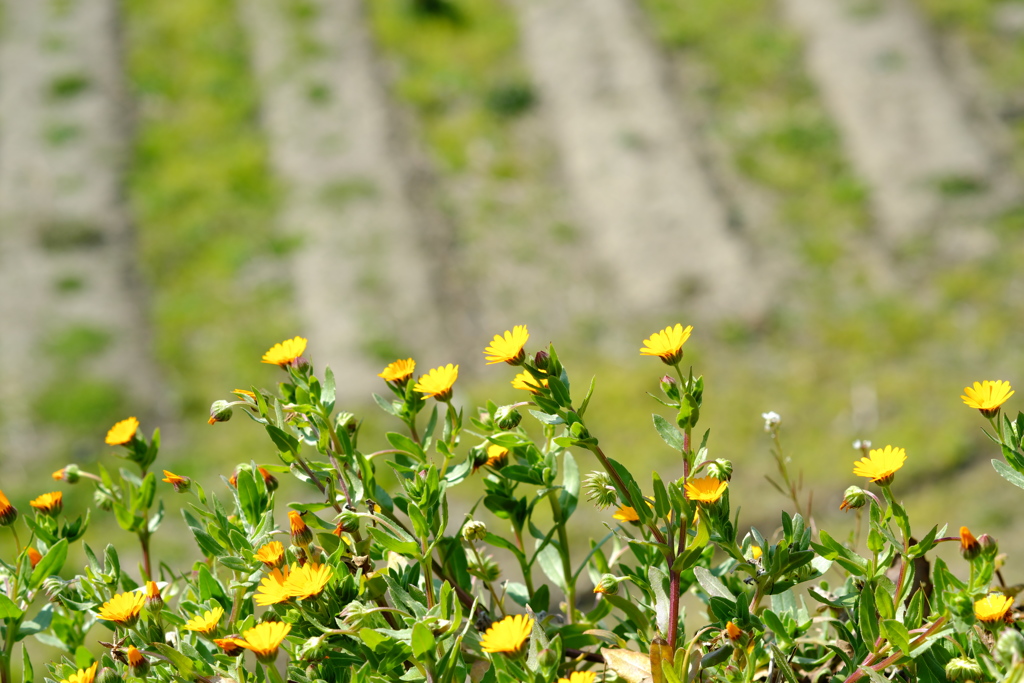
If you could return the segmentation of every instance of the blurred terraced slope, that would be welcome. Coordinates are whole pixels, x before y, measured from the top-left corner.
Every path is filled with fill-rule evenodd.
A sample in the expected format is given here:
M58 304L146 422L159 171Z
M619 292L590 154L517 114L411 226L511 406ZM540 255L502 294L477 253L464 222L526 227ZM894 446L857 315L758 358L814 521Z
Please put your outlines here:
M479 352L493 333L527 322L538 344L555 339L584 374L602 376L595 408L606 418L609 448L656 463L662 447L646 427L658 371L635 357L640 338L676 320L697 325L691 356L710 383L706 413L716 454L744 464L736 489L762 501L767 460L758 415L769 408L783 413L791 455L819 488L820 508L834 508L847 481L854 436L907 445L914 479L935 496L916 503L937 521L1007 523L999 505L964 505L963 520L939 520L937 501L970 480L1013 496L985 468L989 449L956 396L974 378L1024 378L1020 339L1024 147L1024 11L1020 2L981 0L729 0L685 5L674 0L179 0L168 4L139 0L5 0L0 55L0 315L2 458L24 464L5 470L4 485L37 477L37 457L92 459L106 425L130 412L166 427L174 458L230 462L259 448L258 434L237 423L206 428L205 407L234 387L274 383L273 371L256 363L264 350L287 335L306 334L314 360L335 367L347 399L358 408L384 362L412 353L424 367L457 361L474 393L511 391L502 372L481 368Z

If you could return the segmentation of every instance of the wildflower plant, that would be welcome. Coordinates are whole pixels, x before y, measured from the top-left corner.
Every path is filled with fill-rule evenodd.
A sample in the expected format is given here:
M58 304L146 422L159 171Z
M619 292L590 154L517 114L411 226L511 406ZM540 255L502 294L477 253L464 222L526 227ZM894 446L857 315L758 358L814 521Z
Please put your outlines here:
M123 567L115 543L98 552L83 538L90 518L65 519L62 491L38 491L20 509L0 490L0 525L12 531L17 554L0 560L0 683L9 683L17 644L31 636L74 655L49 664L50 680L70 683L129 678L162 681L288 681L550 683L739 681L1020 680L1024 675L1024 639L1016 626L1015 588L1003 585L997 544L987 534L946 536L945 527L916 531L900 501L900 470L916 449L857 442L861 460L853 462L841 509L867 519L863 544L819 529L781 450L781 416L763 414L786 505L775 533L743 528L730 503L731 481L745 474L742 462L710 457L710 433L697 431L705 396L704 378L681 366L692 328L677 323L649 336L639 354L662 360L651 381L662 389L651 421L671 457L666 473L636 472L605 450L588 412L597 382L581 393L553 346L531 352L526 325L495 336L483 353L493 372L509 372L511 403L487 402L469 413L459 405L458 365L449 362L415 378L415 359L398 359L381 371L382 393L373 399L395 422L383 451L360 449L361 420L338 404L334 372L315 368L301 336L275 345L261 359L283 373L277 389L236 389L210 409L211 426L241 412L268 435L267 451L235 467L214 496L190 473L158 472L159 431L147 439L135 417L114 424L104 440L126 464L116 470L69 465L51 476L56 483L92 486L96 508L114 518L143 558L138 568ZM1013 390L1004 381L967 387L963 401L983 414L1004 457L993 464L1002 477L1024 489L1024 414L1013 420L1002 411ZM172 566L153 542L169 495L184 496L183 519L196 544L192 565ZM484 492L462 520L452 516L449 495L472 478L482 478ZM581 512L603 517L608 532L583 547L573 520ZM87 564L71 579L63 579L70 544L82 541ZM278 501L278 476L297 478L304 492L296 501ZM963 560L954 567L930 555L939 543L959 543ZM83 646L94 623L109 629L98 656ZM702 605L689 615L682 605L687 593ZM37 667L22 653L26 681ZM385 487L385 470L398 482Z

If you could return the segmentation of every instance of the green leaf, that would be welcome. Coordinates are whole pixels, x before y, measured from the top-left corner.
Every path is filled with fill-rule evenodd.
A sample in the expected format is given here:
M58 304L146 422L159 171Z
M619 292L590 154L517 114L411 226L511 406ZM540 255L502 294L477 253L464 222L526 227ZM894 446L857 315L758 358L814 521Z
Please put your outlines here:
M908 630L905 625L898 621L893 619L886 619L881 623L885 636L893 646L900 650L904 655L909 655L911 650L910 643L910 635Z
M286 453L297 454L299 443L297 438L287 433L281 429L268 423L265 427L269 435L274 442L280 452Z
M548 544L541 549L537 554L537 560L542 570L549 579L564 592L566 589L566 580L564 575L561 557L556 547L552 544Z
M658 432L667 445L674 450L683 451L684 439L683 435L676 427L671 424L662 416L658 414L653 414L652 416L655 427Z
M336 399L336 383L334 374L329 366L324 369L324 385L321 392L321 401L328 415L333 411L334 406Z
M671 509L671 503L667 491L661 478L657 472L653 472L652 476L653 482L653 487L655 503L655 513L658 518L666 518Z
M171 664L176 668L179 675L187 680L193 679L193 663L191 659L177 650L163 643L157 642L153 642L151 645L170 661Z
M394 432L388 432L385 436L388 441L395 449L409 453L421 461L425 460L426 455L422 447L406 435Z
M780 672L785 680L789 683L799 683L799 681L790 665L785 655L774 643L771 647L772 654L776 667Z
M992 464L997 473L1010 483L1020 488L1024 489L1024 476L1012 468L1004 462L993 458Z
M861 592L860 600L858 606L858 619L857 621L861 637L868 649L873 653L875 644L879 636L879 627L874 598L874 592L868 583Z
M591 381L586 395L578 411L579 416L582 418L586 411L595 389L596 381L596 375Z
M32 589L38 588L42 583L44 579L54 574L58 573L63 566L67 556L68 544L67 539L60 539L57 543L52 546L42 558L31 574L28 586Z
M412 628L411 643L413 654L417 659L423 659L427 654L432 654L436 646L435 638L431 631L421 622L415 622Z
M369 527L367 530L368 534L372 537L386 549L401 555L412 556L418 557L419 547L417 543L413 540L400 540L392 536L381 528Z
M34 671L27 647L22 647L23 657L23 668L22 679L23 683L31 683L34 679Z
M700 584L709 595L720 597L733 601L737 600L726 586L705 567L694 567L694 574Z
M23 616L24 612L4 593L0 591L0 619L18 619Z
M567 408L571 406L571 399L568 389L559 377L553 376L548 376L548 388L550 389L552 397L559 406Z
M399 408L392 402L386 400L375 392L372 396L377 405L384 411L389 414L397 417L399 414Z

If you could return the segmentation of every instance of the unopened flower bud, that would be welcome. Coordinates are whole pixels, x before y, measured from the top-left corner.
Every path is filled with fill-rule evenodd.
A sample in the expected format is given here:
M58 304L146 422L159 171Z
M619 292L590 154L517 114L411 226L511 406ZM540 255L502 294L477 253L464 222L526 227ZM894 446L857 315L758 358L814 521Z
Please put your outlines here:
M453 622L445 619L438 619L431 627L432 634L436 637L442 636L450 630Z
M982 550L981 545L966 526L961 526L959 534L960 536L960 551L962 556L969 561L978 557Z
M617 495L610 476L606 472L600 471L594 471L587 476L584 482L584 486L586 490L588 499L601 509L604 509L616 503Z
M116 669L112 667L104 667L99 672L95 679L95 683L121 683L123 680L122 676L118 673Z
M840 505L840 510L845 511L852 509L857 509L863 507L867 502L867 493L861 488L857 486L850 486L845 490L844 499Z
M0 493L0 526L7 526L13 523L17 518L18 512L15 507L11 504L1 490Z
M175 474L167 470L163 470L165 477L161 480L164 482L172 484L172 485L177 493L187 493L191 487L191 480L189 477Z
M708 464L707 469L708 475L720 481L730 481L733 473L733 465L730 460L722 459L718 459Z
M726 623L725 633L730 641L737 641L744 635L743 631L731 621Z
M36 548L32 547L28 547L26 552L29 559L31 565L33 569L37 566L42 559L42 555Z
M570 427L570 434L575 438L581 440L590 438L590 434L582 422L575 422Z
M660 381L661 389L670 400L677 401L680 399L680 394L678 384L676 379L669 375L664 375Z
M520 424L522 417L521 413L514 407L510 405L506 405L498 408L495 415L495 421L499 429L506 431L514 429Z
M129 646L127 653L127 657L129 672L133 676L141 678L145 677L149 670L149 663L145 655L133 646Z
M57 481L63 481L70 484L76 484L80 479L80 468L74 464L69 464L63 468L52 473L52 478Z
M54 575L43 580L42 586L50 601L55 601L69 585L69 583L58 576Z
M463 526L462 533L463 539L468 542L481 541L487 536L487 528L484 522L474 520L470 520Z
M109 512L113 506L113 500L109 494L101 489L97 489L94 493L94 504L102 510Z
M359 528L359 516L349 510L341 513L338 519L336 528L333 533L339 536L343 533L355 533Z
M474 472L485 465L486 465L489 458L486 445L478 445L470 448L470 456L472 464L472 471Z
M559 663L558 653L549 648L543 648L538 654L538 662L540 666L546 669L549 669L555 666Z
M982 669L975 660L963 657L958 657L950 660L945 667L945 671L947 679L955 682L979 679L982 675Z
M146 581L146 587L145 608L151 613L157 613L162 610L165 604L156 581Z
M995 653L997 658L1003 666L1008 668L1015 663L1024 659L1024 635L1019 631L1015 629L1004 629L997 640L995 648Z
M978 537L978 542L981 548L981 553L987 557L994 557L998 552L998 543L987 533Z
M231 419L233 412L231 405L227 401L221 400L216 400L211 405L209 415L208 424L214 424L218 422L225 422Z
M550 355L545 351L541 350L536 353L534 357L534 364L537 369L544 371L548 370Z
M348 412L340 412L335 419L335 427L338 431L344 429L350 437L354 435L358 429L359 425L359 420L357 419L355 414Z
M245 642L240 634L232 634L224 638L219 638L213 639L214 644L218 646L225 655L232 657L237 657L243 654L246 650L238 643Z
M307 547L313 541L313 534L302 518L301 514L291 509L288 513L292 542L296 546L303 548Z
M268 492L273 492L279 487L279 481L275 476L263 467L258 467L258 470L262 477L265 483L265 486Z
M618 591L618 584L623 580L609 573L605 573L601 577L597 585L593 590L594 594L615 595Z
M497 580L501 574L501 569L491 556L485 555L474 554L468 558L468 573L481 579L486 582L492 582Z

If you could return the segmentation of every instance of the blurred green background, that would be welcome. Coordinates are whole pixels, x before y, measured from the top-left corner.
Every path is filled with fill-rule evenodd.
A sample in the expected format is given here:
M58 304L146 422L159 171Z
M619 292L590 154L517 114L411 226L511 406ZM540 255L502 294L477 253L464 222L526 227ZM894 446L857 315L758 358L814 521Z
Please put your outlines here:
M991 470L997 451L982 434L983 419L959 401L962 388L977 379L1006 379L1018 385L1024 369L1024 3L994 0L820 1L833 7L852 32L906 13L914 29L897 39L920 43L954 117L994 161L984 173L920 179L913 191L930 193L918 226L895 226L875 199L886 178L870 177L847 127L844 99L828 96L861 72L833 76L809 66L819 26L797 19L799 1L324 0L8 0L0 22L0 277L6 277L0 341L5 343L0 487L24 513L29 499L55 487L48 473L69 462L114 464L102 436L126 415L138 415L147 433L160 426L166 444L159 466L209 482L229 475L236 463L275 461L273 448L260 429L238 415L231 423L207 426L209 402L248 385L273 388L278 369L260 364L260 355L276 341L308 335L315 366L332 365L346 398L345 408L364 418L364 450L382 444L387 422L366 391L379 368L400 354L417 358L420 369L456 361L463 368L455 399L470 412L489 397L500 404L519 399L506 366L484 367L480 353L493 334L527 323L533 351L552 340L564 356L578 393L594 375L593 420L608 455L629 463L641 482L656 467L665 478L681 470L651 426L661 365L636 353L649 333L678 322L695 325L686 358L707 381L702 427L711 429L711 456L735 462L732 500L743 507L742 522L772 531L786 502L763 481L773 471L761 412L783 415L783 443L793 469L801 472L819 525L852 529L852 518L840 516L842 491L854 482L855 438L906 447L909 459L895 482L917 528L963 524L993 534L1012 555L1024 552L1017 533L1019 493ZM664 275L640 264L619 264L591 248L599 238L577 188L589 177L595 184L615 175L615 156L681 149L698 162L691 171L718 204L726 232L752 265L694 282L685 278L705 255L691 247L711 228L699 220L668 225L651 244L650 259L678 264L679 287L648 299L623 299L629 284ZM581 79L598 88L588 107L615 95L615 83L601 85L590 58L612 61L615 73L631 84L630 69L653 68L659 79L643 81L637 104L656 102L680 134L665 142L630 138L627 108L605 166L579 171L566 130L587 132L588 116L560 121L567 110L542 83L546 61L534 11L598 22L625 12L630 22L550 60L579 60ZM373 242L374 210L411 225L419 241ZM654 204L672 200L673 187L630 189L623 202ZM713 297L722 280L746 281L746 295L723 305ZM89 485L64 485L71 512L90 503ZM398 308L386 285L417 292L412 308ZM867 110L915 106L883 91ZM616 231L653 240L646 224L617 225ZM113 273L114 299L90 279ZM169 545L180 540L177 518L169 514ZM900 67L890 54L877 79ZM428 293L409 274L425 268ZM94 526L111 529L112 520L96 515ZM399 311L421 310L421 316L400 318Z

